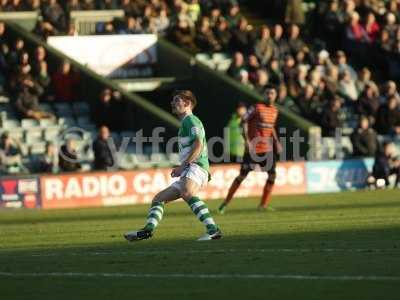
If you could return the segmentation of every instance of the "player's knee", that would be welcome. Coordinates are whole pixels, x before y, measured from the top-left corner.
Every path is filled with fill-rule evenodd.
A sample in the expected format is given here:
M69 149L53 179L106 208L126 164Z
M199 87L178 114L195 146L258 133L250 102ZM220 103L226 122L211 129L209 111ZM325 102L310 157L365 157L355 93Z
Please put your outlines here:
M190 191L186 189L184 189L181 194L181 196L185 201L189 201L193 196L193 193Z
M269 173L268 176L267 183L272 184L274 184L276 179L276 174L275 172L273 173Z
M152 201L152 204L159 204L164 202L164 200L162 198L161 193L159 193L155 195Z

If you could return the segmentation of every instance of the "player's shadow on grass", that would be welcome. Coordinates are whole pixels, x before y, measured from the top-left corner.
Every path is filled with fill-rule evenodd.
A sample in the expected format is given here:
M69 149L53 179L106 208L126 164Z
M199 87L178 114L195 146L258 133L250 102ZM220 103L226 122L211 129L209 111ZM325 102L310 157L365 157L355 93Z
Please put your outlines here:
M106 213L102 212L96 213L91 213L87 215L78 214L74 214L72 210L70 214L61 216L53 215L55 216L50 215L40 219L34 216L28 216L22 219L0 219L0 225L36 224L71 222L90 221L105 221L114 220L127 221L131 220L133 222L138 220L143 221L147 215L146 210L143 210L144 206L138 207L133 207L131 206L126 208L128 213L121 214L119 213ZM344 209L383 208L399 207L399 203L393 202L365 203L349 204L331 204L315 205L315 204L300 206L279 206L279 199L274 204L277 210L276 212L269 212L271 211L261 212L257 211L256 207L236 208L234 203L229 207L226 216L232 215L253 213L251 217L255 214L264 215L279 214L279 212L310 211L324 211ZM189 208L183 208L179 211L168 211L168 207L166 210L166 216L187 217L190 212ZM216 209L211 209L211 211L214 215L218 215Z

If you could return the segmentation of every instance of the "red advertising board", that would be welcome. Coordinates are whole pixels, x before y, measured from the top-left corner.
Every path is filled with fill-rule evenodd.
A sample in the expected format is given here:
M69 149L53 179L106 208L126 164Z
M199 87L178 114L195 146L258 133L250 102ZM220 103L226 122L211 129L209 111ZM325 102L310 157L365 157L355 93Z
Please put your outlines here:
M46 176L41 176L41 191L42 207L46 209L99 206L107 206L146 203L150 202L155 194L172 183L176 179L170 178L170 169L153 169L149 170L94 173L78 173L62 175ZM306 193L305 167L303 163L286 162L277 164L277 173L276 186L274 190L274 194L281 194ZM228 164L230 165L216 165L211 167L211 173L212 179L199 196L205 199L215 199L224 197L230 185L239 172L239 165ZM256 196L261 194L268 174L260 172L251 172L237 193L237 197Z

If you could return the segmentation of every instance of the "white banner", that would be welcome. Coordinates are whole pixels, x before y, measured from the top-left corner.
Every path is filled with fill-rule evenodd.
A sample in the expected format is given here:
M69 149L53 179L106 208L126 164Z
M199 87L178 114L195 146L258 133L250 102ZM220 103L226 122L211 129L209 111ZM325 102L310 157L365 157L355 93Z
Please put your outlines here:
M150 34L137 34L135 35L119 35L65 36L56 36L48 38L48 43L55 48L75 60L88 67L100 75L106 76L112 78L123 78L146 77L154 75L152 66L157 62L157 52L156 50L157 36Z

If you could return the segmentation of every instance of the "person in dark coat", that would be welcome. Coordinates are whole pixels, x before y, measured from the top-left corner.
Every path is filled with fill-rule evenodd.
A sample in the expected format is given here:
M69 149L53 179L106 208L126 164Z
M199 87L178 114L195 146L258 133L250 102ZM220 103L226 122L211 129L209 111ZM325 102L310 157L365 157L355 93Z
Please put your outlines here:
M102 126L99 131L99 135L93 144L94 160L94 170L106 170L114 166L114 159L112 153L112 149L111 151L109 143L110 133L108 127Z
M351 136L351 140L353 145L353 155L356 157L363 157L374 156L377 150L378 144L376 131L369 127L369 123L368 118L364 116L360 118L360 123L358 128L353 132Z
M336 132L336 129L341 127L341 122L339 118L339 112L341 108L341 100L339 97L335 97L329 104L325 109L322 114L321 121L321 125L324 137L325 136L329 136L334 137Z
M390 142L386 142L383 146L382 151L378 151L375 160L372 174L376 181L376 182L380 179L384 180L387 187L389 184L389 176L395 174L396 176L396 180L395 187L398 187L400 180L400 160L394 156L394 145Z
M392 134L398 132L400 127L400 111L398 107L397 100L396 96L391 96L386 104L382 104L379 108L376 115L376 120L375 127L378 133L383 135Z
M61 172L75 172L80 171L81 167L76 150L75 144L73 140L74 139L68 139L64 145L60 147L59 156L59 168Z

